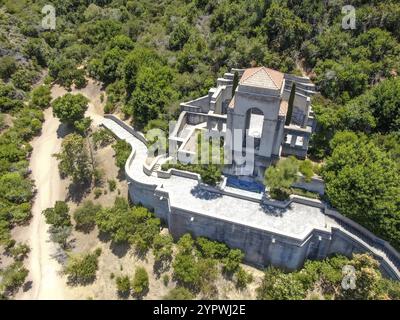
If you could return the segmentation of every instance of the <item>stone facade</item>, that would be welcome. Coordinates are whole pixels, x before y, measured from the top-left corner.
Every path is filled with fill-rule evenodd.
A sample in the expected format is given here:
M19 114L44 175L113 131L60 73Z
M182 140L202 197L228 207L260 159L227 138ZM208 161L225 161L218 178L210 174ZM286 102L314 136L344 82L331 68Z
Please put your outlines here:
M189 162L195 157L187 147L188 136L194 133L194 128L206 131L210 134L217 133L225 138L225 152L231 155L232 162L225 168L225 172L236 175L250 175L262 180L265 169L273 162L283 156L293 155L302 159L306 157L310 135L315 127L310 98L315 93L314 86L308 78L289 75L263 67L245 69L234 69L217 80L217 88L211 88L208 95L180 105L184 116L179 118L175 131L169 136L170 144L178 149L177 154ZM293 83L297 84L290 126L285 126L290 92ZM234 93L232 91L234 74L236 71L241 78ZM243 154L252 156L243 160Z

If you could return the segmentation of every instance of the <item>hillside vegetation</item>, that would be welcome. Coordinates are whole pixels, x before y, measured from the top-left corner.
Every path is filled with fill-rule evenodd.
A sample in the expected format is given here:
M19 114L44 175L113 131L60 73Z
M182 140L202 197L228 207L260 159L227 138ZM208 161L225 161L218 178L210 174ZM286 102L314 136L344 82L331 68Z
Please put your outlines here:
M206 94L217 78L234 67L242 68L263 65L285 72L310 76L321 93L313 98L313 106L319 129L312 137L309 157L323 162L321 173L326 182L326 200L343 214L356 221L400 249L400 80L398 76L400 65L400 4L395 0L341 0L331 1L309 0L229 0L136 0L53 0L56 11L56 30L44 30L41 25L43 7L48 1L1 0L0 7L0 244L9 251L16 246L9 233L12 226L29 222L34 187L29 175L28 164L30 149L29 141L40 132L43 119L42 110L50 105L49 85L56 83L68 88L86 86L86 75L103 82L106 93L105 113L122 111L136 128L142 130L156 126L167 128L166 122L177 117L179 102ZM356 29L342 29L342 6L350 4L356 8ZM79 134L85 135L90 122L87 118L72 119L56 103L55 110L59 118L66 116ZM19 285L26 271L18 264L15 285ZM34 84L41 80L45 85L34 88ZM126 159L121 152L120 165ZM14 289L12 284L6 290Z

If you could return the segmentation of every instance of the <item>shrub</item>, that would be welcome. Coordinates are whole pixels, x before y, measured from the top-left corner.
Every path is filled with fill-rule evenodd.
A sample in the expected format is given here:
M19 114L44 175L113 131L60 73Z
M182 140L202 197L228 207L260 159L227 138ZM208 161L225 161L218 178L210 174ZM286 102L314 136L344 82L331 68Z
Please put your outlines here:
M68 241L67 241L69 237L71 234L72 230L71 226L57 226L59 227L54 226L50 226L49 230L50 236L50 240L61 245L62 248L66 249L67 247Z
M97 250L93 253L87 253L82 255L72 256L69 257L67 264L63 272L68 276L68 281L73 284L88 284L94 281L96 277L96 273L98 269L98 258L101 252Z
M102 129L95 131L92 135L92 137L95 148L102 147L104 147L110 144L114 141L114 138L110 132L106 129Z
M74 219L76 223L76 228L79 229L85 230L89 230L93 228L95 224L95 218L98 211L101 210L101 205L96 205L91 201L89 200L84 202L81 206L76 209L73 215Z
M49 87L50 86L42 85L32 90L31 95L31 100L30 102L31 106L36 107L43 109L47 108L50 104L51 98L51 91Z
M239 249L234 249L230 250L227 256L223 261L223 263L224 271L228 273L232 273L236 271L239 267L242 260L244 256L244 253Z
M26 258L30 251L30 247L26 244L20 244L16 245L12 248L10 250L11 255L13 256L16 261L22 261Z
M32 215L31 212L31 204L29 203L24 203L17 205L11 206L10 205L9 212L11 216L11 222L14 224L20 225L25 224L28 222Z
M29 179L25 179L22 175L17 172L4 173L0 178L0 193L2 197L7 200L19 204L24 203L30 201L33 195L33 183Z
M152 247L154 237L159 233L160 220L154 217L146 208L140 207L136 207L130 208L129 205L125 199L117 197L112 208L106 208L99 211L96 216L96 222L101 232L109 233L113 241L118 242L128 242L135 245L138 250L142 251L146 251Z
M247 285L253 281L253 277L251 273L247 273L244 269L239 267L238 271L236 273L236 285L239 289L243 289L246 288Z
M195 296L187 289L183 287L177 287L172 289L168 292L169 293L162 298L165 300L191 300L195 298Z
M114 179L109 179L108 182L108 184L110 192L114 191L116 188L116 180Z
M0 78L2 78L3 80L7 80L14 74L17 69L17 64L15 58L10 56L5 56L0 58Z
M155 257L155 261L158 262L168 261L172 259L172 245L173 241L171 235L164 235L158 234L154 237L153 244L153 252Z
M263 300L302 300L305 296L305 290L301 282L295 278L293 274L286 274L279 270L271 267L266 270L264 278L261 285L257 290L257 298Z
M135 272L134 278L132 284L132 288L135 294L140 295L144 294L148 289L149 287L149 278L146 270L142 267L138 267Z
M97 186L102 186L104 181L105 171L101 168L97 168L93 170L93 171L94 184Z
M95 187L94 192L95 199L99 198L103 193L102 189L100 188L96 188Z
M299 169L298 160L292 156L285 159L280 160L275 166L270 166L265 172L265 184L269 187L270 195L273 197L282 197L286 195L288 196L288 192L287 194L284 189L288 189L292 184L296 182L298 178L297 174Z
M120 295L126 295L130 293L131 287L130 280L128 276L119 276L115 278L117 289L117 290Z
M131 146L126 141L122 140L118 140L114 145L113 143L113 148L115 152L115 156L116 164L121 170L125 168L125 164L131 152Z
M24 284L26 278L29 272L23 265L21 261L17 261L12 264L3 270L0 270L0 297L6 295L11 294Z
M311 161L307 159L308 160L301 161L300 163L299 170L304 177L306 182L311 182L311 178L312 178L314 174L313 169L313 165Z

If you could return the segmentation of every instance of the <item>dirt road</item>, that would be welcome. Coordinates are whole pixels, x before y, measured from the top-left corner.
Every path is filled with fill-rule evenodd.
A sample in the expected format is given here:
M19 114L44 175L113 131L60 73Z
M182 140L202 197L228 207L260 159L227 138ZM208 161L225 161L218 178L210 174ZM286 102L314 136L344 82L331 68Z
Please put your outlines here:
M54 258L58 248L49 240L48 226L45 221L42 211L49 207L53 207L56 200L65 200L67 193L65 181L61 180L58 169L58 163L52 155L60 150L62 138L65 133L60 125L59 120L53 117L51 107L45 111L45 120L43 124L41 135L32 141L33 150L30 161L30 166L35 184L38 191L32 209L32 218L30 226L23 231L27 232L27 241L31 248L31 252L27 261L27 267L30 272L27 280L30 285L19 293L15 298L20 299L68 299L68 291L65 278L60 275L61 266ZM86 115L91 117L93 121L92 125L96 127L102 119L103 112L100 100L101 89L99 85L90 80L88 86L81 90L72 90L72 93L83 93L90 101ZM56 85L52 87L52 95L53 99L63 95L68 92L63 88Z
M65 199L65 188L59 176L57 162L51 155L59 151L62 139L59 135L59 120L53 117L51 109L47 109L41 135L32 141L33 150L30 163L33 178L38 191L32 209L32 213L33 217L29 229L29 243L31 250L28 262L28 269L31 271L28 277L28 281L32 281L32 288L22 293L18 299L64 299L64 288L65 284L59 274L61 267L56 260L52 258L56 251L56 246L49 240L48 227L42 214L43 210L54 205L55 201Z

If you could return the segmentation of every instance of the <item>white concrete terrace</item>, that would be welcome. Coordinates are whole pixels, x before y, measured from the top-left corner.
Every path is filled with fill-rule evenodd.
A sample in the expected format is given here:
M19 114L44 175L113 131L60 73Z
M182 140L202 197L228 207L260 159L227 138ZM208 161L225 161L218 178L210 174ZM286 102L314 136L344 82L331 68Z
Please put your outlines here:
M332 228L340 230L359 243L367 250L382 258L390 267L399 280L400 273L393 260L399 261L399 254L391 248L382 250L370 244L362 237L350 231L335 219L325 213L322 209L315 206L293 202L286 208L281 208L271 205L261 205L257 202L246 200L234 195L235 191L241 193L238 188L230 195L213 193L200 188L197 180L174 175L167 179L163 179L153 175L148 175L142 170L147 157L147 147L144 142L136 137L116 121L108 118L102 121L101 125L107 128L120 139L127 141L132 147L132 152L127 161L125 168L126 174L133 180L144 184L157 186L157 189L168 193L171 207L180 208L184 210L247 226L292 238L302 241L308 238L315 229L331 233ZM377 242L385 242L371 234L370 237L375 237ZM393 258L388 259L389 255Z

